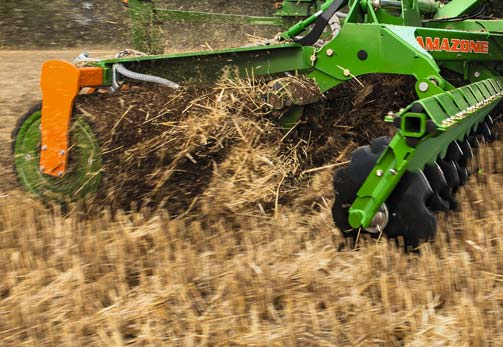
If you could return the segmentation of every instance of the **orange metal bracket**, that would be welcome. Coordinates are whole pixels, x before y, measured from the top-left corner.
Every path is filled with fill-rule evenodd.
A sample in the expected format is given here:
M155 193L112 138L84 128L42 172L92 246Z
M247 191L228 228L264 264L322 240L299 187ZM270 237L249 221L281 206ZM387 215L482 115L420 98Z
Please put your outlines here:
M40 166L41 171L45 174L57 177L63 177L66 172L69 143L69 131L74 99L83 87L97 87L103 85L103 68L93 67L79 68L69 62L57 60L51 60L44 63L41 76L42 103L41 126L42 139L41 143Z

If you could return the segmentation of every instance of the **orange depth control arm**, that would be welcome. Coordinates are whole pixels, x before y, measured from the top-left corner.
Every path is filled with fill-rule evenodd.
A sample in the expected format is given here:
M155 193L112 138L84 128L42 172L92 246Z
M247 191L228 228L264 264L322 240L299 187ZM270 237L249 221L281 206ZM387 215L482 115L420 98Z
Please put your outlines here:
M65 61L55 60L50 60L43 64L40 84L42 92L41 137L40 170L45 174L57 177L63 177L66 172L69 143L69 132L74 100L82 88L87 87L98 87L103 85L103 69L99 67L92 67L78 68L73 64Z

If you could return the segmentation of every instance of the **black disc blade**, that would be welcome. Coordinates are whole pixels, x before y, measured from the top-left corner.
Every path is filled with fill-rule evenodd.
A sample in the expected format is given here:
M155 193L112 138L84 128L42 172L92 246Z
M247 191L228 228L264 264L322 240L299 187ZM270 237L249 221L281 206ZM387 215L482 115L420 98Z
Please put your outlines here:
M334 184L335 200L332 209L332 214L335 225L339 228L345 237L351 237L356 238L358 231L354 229L350 226L348 221L349 209L356 198L358 191L372 170L377 160L386 148L390 141L390 137L381 137L372 141L370 145L358 148L352 154L350 163L348 167L339 169L335 174L333 184Z
M446 155L445 160L450 161L456 161L460 160L463 156L463 152L457 141L453 141L448 147L448 149Z
M454 162L455 165L458 172L459 181L459 185L463 187L466 183L468 179L469 175L468 169L467 168L460 165L459 164L458 162Z
M457 201L454 197L454 193L459 186L459 175L458 171L454 162L451 162L440 159L438 159L437 162L446 180L447 184L449 188L448 192L442 195L443 198L449 201L450 209L453 210L457 209L458 205Z
M473 150L469 140L467 138L460 142L459 141L459 145L463 153L463 156L458 161L459 164L464 167L467 167L468 163L473 157Z
M385 229L385 233L390 237L396 237L403 236L407 249L418 247L419 243L432 239L436 232L436 217L427 206L427 202L433 193L433 191L422 171L416 173L406 172L399 183L386 202L390 215L389 223Z
M481 136L485 142L490 142L492 138L492 133L487 123L485 121L481 123L480 123L477 129L477 134Z
M449 199L453 199L450 187L448 185L444 175L437 163L434 163L426 166L423 171L433 191L433 193L429 200L427 205L434 211L448 211L450 207Z
M332 215L335 225L338 227L345 237L351 237L355 238L357 235L356 231L350 226L348 221L349 209L356 197L357 192L360 186L355 182L354 182L349 174L348 168L342 168L337 170L335 174L333 183L335 192L335 200L332 209Z

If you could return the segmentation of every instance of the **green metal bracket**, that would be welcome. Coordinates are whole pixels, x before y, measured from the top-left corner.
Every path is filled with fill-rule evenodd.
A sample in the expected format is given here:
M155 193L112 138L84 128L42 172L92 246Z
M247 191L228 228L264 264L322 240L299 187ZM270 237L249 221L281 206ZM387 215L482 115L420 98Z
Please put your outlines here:
M421 98L444 92L445 80L440 75L440 70L437 64L430 54L422 49L415 37L416 27L391 26L376 24L360 24L346 23L338 36L320 50L314 52L311 60L314 70L309 76L316 79L322 91L326 91L343 82L365 74L376 73L382 73L412 75L418 80L416 89Z
M358 192L356 198L349 211L349 222L352 227L357 228L362 226L365 227L369 226L377 211L394 189L407 169L410 156L415 152L414 148L408 146L405 138L399 132L392 140L382 155Z

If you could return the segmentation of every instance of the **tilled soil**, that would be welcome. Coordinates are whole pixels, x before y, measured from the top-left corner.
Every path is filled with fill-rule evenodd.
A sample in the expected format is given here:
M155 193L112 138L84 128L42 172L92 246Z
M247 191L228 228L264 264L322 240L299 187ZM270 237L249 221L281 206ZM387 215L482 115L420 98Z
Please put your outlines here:
M282 113L270 112L261 94L265 87L263 83L252 85L244 80L235 85L219 84L212 86L189 86L177 91L165 87L135 86L116 93L81 96L76 103L76 116L81 116L91 125L102 147L104 165L102 183L97 197L91 201L96 206L109 206L113 209L126 209L146 207L164 207L173 215L177 216L191 211L198 214L218 196L229 189L229 197L248 193L228 186L228 180L246 183L257 196L239 208L251 208L250 204L259 205L268 213L279 205L292 205L305 194L319 168L335 168L348 160L352 150L376 137L391 134L382 119L384 109L395 109L413 100L413 84L411 79L371 76L361 80L362 85L347 85L339 87L319 103L306 107L303 116L292 129L283 129L278 119ZM304 201L309 206L314 201Z

